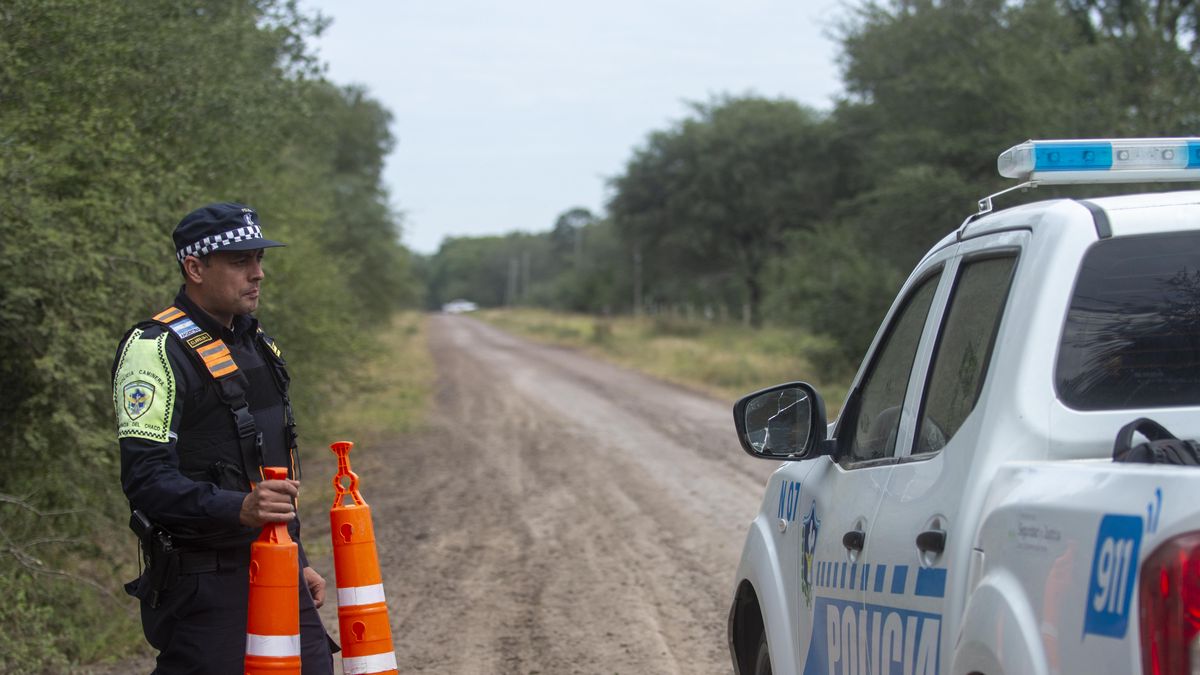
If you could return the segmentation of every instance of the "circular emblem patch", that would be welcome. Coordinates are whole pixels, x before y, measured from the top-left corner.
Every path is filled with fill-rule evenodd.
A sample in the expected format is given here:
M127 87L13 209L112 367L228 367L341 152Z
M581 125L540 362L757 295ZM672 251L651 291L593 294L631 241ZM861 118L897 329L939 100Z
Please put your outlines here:
M140 380L126 384L123 388L126 415L132 420L136 420L149 410L154 398L155 388L152 384Z

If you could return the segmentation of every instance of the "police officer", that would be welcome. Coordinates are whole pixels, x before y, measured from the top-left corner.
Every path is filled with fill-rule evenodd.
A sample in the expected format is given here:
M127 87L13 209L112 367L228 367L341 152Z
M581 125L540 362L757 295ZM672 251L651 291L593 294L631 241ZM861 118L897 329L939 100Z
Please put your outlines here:
M264 238L256 211L239 203L214 203L191 212L174 229L173 240L184 283L170 307L133 327L121 342L113 368L113 392L122 462L122 486L134 513L130 523L141 540L146 571L125 589L140 599L144 635L158 652L156 674L197 673L224 675L242 672L245 649L250 545L265 523L286 522L293 539L299 543L299 522L295 508L300 475L295 429L288 397L288 378L281 352L252 316L260 300L264 249L284 245ZM308 564L303 545L299 545L301 652L304 675L332 674L331 644L315 609L324 604L325 580ZM262 480L263 466L288 466L288 480Z

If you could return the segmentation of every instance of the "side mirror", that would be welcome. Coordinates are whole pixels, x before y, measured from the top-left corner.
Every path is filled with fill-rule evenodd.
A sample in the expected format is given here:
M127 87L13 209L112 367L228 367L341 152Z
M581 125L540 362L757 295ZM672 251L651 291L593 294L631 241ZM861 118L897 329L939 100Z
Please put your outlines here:
M801 382L792 382L771 387L745 396L735 404L733 410L735 425L743 450L756 457L778 460L800 460L825 454L828 446L826 442L826 414L823 400L811 385Z

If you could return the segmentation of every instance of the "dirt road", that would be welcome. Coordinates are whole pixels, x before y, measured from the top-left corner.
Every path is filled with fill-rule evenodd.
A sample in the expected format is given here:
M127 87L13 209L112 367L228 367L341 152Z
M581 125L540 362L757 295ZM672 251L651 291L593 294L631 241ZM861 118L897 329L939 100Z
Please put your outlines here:
M431 345L439 374L431 429L417 437L400 439L395 447L363 448L353 457L373 511L401 672L460 673L730 673L725 631L731 580L749 520L753 517L772 464L745 456L733 435L729 405L565 350L536 345L466 317L437 316L431 322ZM336 627L336 611L328 605L327 625Z
M373 514L400 672L461 674L730 673L725 627L733 575L745 533L774 464L745 456L734 438L729 405L566 350L535 345L465 316L434 316L429 339L439 374L429 429L386 445L357 447L350 456ZM328 540L328 523L307 521L305 541ZM313 556L313 564L332 580L332 560L328 554ZM328 628L337 630L335 601L321 610Z

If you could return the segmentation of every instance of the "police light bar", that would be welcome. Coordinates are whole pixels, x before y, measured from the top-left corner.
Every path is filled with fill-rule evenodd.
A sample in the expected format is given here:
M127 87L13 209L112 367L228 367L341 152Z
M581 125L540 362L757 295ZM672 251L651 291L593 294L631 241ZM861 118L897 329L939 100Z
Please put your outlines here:
M1040 184L1105 183L1200 181L1200 137L1183 138L1113 139L1029 141L1017 145L1002 153L996 161L1001 176Z

